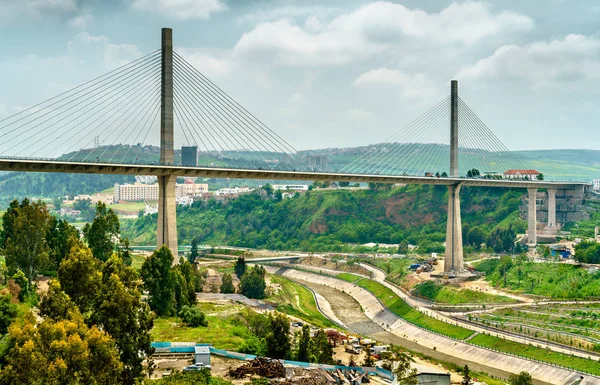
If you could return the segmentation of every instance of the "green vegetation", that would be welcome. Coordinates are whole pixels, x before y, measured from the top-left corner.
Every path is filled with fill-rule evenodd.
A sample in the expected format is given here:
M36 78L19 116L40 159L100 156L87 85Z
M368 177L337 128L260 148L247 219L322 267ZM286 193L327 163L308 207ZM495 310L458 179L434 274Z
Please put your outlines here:
M494 303L515 303L517 301L509 297L489 294L467 289L460 289L435 283L431 281L427 281L415 286L412 293L417 296L433 302L449 304Z
M189 371L177 372L165 378L157 380L146 379L143 383L147 385L232 385L232 382L216 377L212 377L209 370L205 370L199 371Z
M135 180L133 176L109 175L73 174L51 173L7 173L0 176L0 207L6 207L8 203L14 199L20 199L24 197L44 197L51 198L62 197L66 195L74 196L81 194L93 194L117 183L133 183Z
M318 309L312 292L303 286L297 283L280 276L271 275L271 282L281 285L282 289L278 292L268 298L269 302L274 302L277 306L277 310L301 319L318 327L325 328L337 327L328 318L324 317Z
M566 367L597 375L600 374L600 362L589 359L582 358L559 353L539 347L519 343L484 334L479 334L472 338L470 342L477 345L520 356Z
M190 243L195 237L201 244L228 244L232 246L275 249L301 249L307 251L353 251L360 252L369 249L358 245L370 242L381 243L414 244L419 246L419 252L425 253L444 250L447 189L442 186L420 186L412 185L386 190L340 190L328 191L312 190L301 196L280 201L263 197L257 191L225 203L215 201L197 202L188 207L178 207L178 227L180 243ZM497 250L507 247L504 239L498 239L496 229L507 229L512 226L512 232L523 232L526 226L525 222L519 218L519 207L522 195L522 191L493 188L473 188L465 188L461 193L463 221L479 228L485 233L487 246ZM134 221L123 230L135 244L151 244L155 242L156 216L145 216ZM508 247L512 250L514 243L514 236Z
M240 279L240 293L250 298L259 299L263 299L265 296L266 283L265 282L265 270L261 265L256 265L251 268L246 270Z
M476 264L476 269L486 273L486 279L497 287L502 287L520 292L544 296L557 299L588 299L592 297L600 297L600 271L592 274L577 266L553 263L546 263L520 262L508 259L503 266L504 260L494 259L488 259ZM506 274L504 274L504 267L506 267Z
M228 350L237 351L247 338L248 339L252 336L244 322L244 311L245 307L242 305L225 305L201 303L195 306L206 314L206 320L211 327L195 327L189 326L179 318L175 317L160 317L154 320L154 327L151 332L151 337L153 341L193 342L210 343L217 348Z
M355 275L342 273L336 277L347 281L352 282L374 294L390 311L402 318L420 327L445 335L461 340L465 339L472 335L473 331L434 319L414 309L399 297L390 289L380 283L367 279L361 278Z
M593 241L584 241L575 246L575 259L579 262L585 263L596 264L600 263L600 243Z
M124 203L112 204L111 207L113 211L122 213L123 212L133 213L137 214L140 210L144 210L146 207L146 203L144 202L127 202L129 203ZM148 203L152 204L152 202Z
M361 262L372 265L381 269L386 273L386 279L391 282L395 283L397 285L402 285L404 279L408 274L409 270L408 269L409 265L415 261L415 258L395 258L391 259L375 258L364 258L360 259L356 259L357 262Z

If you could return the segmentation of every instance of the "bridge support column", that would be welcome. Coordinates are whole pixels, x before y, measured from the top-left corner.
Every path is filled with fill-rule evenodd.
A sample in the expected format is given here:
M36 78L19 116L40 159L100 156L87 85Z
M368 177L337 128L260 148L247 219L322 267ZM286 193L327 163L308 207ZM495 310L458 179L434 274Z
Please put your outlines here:
M528 188L528 244L535 246L537 243L537 211L536 213L537 206L536 202L537 188Z
M556 229L557 224L556 223L556 195L557 189L549 189L551 188L547 189L548 199L548 228L552 230Z
M175 184L177 179L175 175L158 176L159 190L158 217L157 236L157 249L165 245L170 249L174 257L174 263L178 263L178 238L176 218Z
M464 265L462 235L462 227L460 209L460 194L461 184L456 185L448 186L449 197L448 204L447 230L446 237L445 260L444 271L448 272L452 271L457 272L462 270Z

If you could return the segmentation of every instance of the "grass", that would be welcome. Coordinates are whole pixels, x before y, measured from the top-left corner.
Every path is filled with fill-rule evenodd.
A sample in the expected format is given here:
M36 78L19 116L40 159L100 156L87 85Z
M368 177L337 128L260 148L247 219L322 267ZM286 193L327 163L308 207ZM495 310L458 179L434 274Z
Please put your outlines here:
M114 204L110 206L115 212L134 212L136 213L146 208L146 203L144 202L131 202L127 203L122 203ZM148 203L152 205L152 202Z
M155 319L151 335L153 341L186 342L192 342L209 343L217 348L222 349L236 351L246 339L250 337L250 333L247 328L236 321L236 315L246 308L241 305L222 305L202 303L198 305L205 313L208 323L208 327L190 327L185 325L180 318L174 317L162 317Z
M429 281L417 285L413 290L413 294L420 297L436 303L453 304L493 303L516 303L517 301L511 298L505 296L489 294L468 289L460 289L439 284Z
M324 316L319 311L312 292L303 286L297 283L282 277L271 275L271 282L282 285L282 290L276 295L269 298L269 300L274 300L277 304L277 310L301 319L318 327L325 328L334 328L338 326Z
M414 309L399 297L390 289L380 283L351 274L342 273L336 277L356 284L369 291L374 295L392 312L402 318L420 327L451 337L461 340L464 340L474 333L473 331L437 320L422 313Z
M142 265L146 259L143 255L137 254L132 254L132 262L131 267L135 269L136 270L140 270L142 266Z
M600 362L589 359L571 356L535 346L523 344L484 334L479 334L471 339L471 343L503 352L562 366L589 373L600 375Z

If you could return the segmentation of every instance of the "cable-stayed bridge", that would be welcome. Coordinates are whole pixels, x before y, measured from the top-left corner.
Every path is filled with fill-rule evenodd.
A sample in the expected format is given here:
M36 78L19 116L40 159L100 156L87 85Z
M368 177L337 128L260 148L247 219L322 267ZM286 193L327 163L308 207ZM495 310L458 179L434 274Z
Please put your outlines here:
M291 145L228 95L173 50L172 30L163 28L161 48L128 64L0 121L0 170L8 171L156 175L159 182L158 246L165 244L176 254L178 248L176 219L175 182L179 176L257 179L447 185L449 192L445 271L463 270L462 239L459 192L463 186L481 186L527 188L533 198L539 188L547 189L549 196L549 227L556 226L555 194L558 189L583 189L584 183L528 180L506 180L499 177L506 169L523 169L520 161L508 150L458 95L458 82L452 81L450 95L421 116L338 172L324 172L315 167ZM536 198L529 200L529 243L536 244ZM481 170L485 175L475 178L463 178L472 169ZM160 153L151 146L158 138L160 132ZM185 157L192 153L192 162Z

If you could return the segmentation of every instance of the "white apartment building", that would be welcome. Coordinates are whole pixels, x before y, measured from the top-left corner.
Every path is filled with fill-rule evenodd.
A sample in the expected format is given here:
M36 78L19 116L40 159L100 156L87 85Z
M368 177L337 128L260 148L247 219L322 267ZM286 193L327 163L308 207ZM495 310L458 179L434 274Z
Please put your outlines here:
M158 200L159 194L159 187L157 183L153 184L145 184L137 182L133 184L127 184L119 185L117 182L114 187L114 202L125 201L154 201ZM176 184L175 189L175 195L176 199L182 197L197 196L208 192L208 184L197 184L188 178L183 184Z
M594 191L599 191L600 189L600 179L596 179L592 181L592 187Z
M215 191L214 195L216 196L235 195L248 193L254 190L248 187L233 187L231 188L223 188L216 191Z
M274 185L272 186L274 190L289 190L304 191L308 191L309 186L307 185Z
M78 195L74 197L74 201L83 200L90 200L92 205L96 205L97 203L102 202L108 205L113 204L113 196L107 195L103 195L97 194L93 195L89 195L81 194L83 195Z

